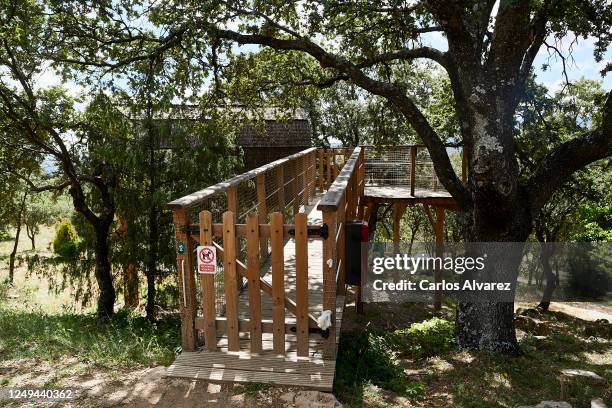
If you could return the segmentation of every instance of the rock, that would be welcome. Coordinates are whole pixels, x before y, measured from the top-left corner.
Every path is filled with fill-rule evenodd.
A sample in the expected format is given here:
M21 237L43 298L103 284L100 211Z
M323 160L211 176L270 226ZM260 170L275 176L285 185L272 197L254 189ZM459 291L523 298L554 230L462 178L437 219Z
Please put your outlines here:
M591 400L591 408L607 408L605 403L604 402L601 398L599 398Z
M568 403L564 401L543 401L534 406L521 406L517 408L572 408L572 406Z
M584 330L585 335L590 337L591 336L595 337L608 338L612 338L612 325L605 319L600 319L596 321L588 323L585 327Z
M546 335L550 332L549 328L545 323L541 321L528 316L520 315L515 317L514 321L515 327L529 333L536 335Z
M561 376L567 379L585 379L591 381L595 383L604 383L606 380L594 372L580 369L562 369L561 372Z
M294 404L295 408L336 408L342 406L337 400L333 394L329 393L325 393L318 391L301 391L295 394L294 400Z

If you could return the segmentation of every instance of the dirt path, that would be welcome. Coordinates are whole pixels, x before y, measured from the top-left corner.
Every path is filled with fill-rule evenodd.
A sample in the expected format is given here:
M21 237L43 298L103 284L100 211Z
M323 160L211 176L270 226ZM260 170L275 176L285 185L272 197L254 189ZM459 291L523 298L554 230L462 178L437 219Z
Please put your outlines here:
M33 406L94 408L111 407L150 407L171 408L194 407L264 407L311 406L316 402L320 403L319 407L333 407L336 402L334 395L310 391L303 391L297 388L254 385L217 384L205 381L168 378L164 377L166 367L160 366L135 370L110 370L87 367L75 360L70 360L54 365L29 359L0 361L0 376L12 378L10 387L24 389L72 389L77 397L69 401L40 404L36 402ZM15 407L33 405L24 402L0 400L0 406ZM299 399L307 401L305 405L300 403Z

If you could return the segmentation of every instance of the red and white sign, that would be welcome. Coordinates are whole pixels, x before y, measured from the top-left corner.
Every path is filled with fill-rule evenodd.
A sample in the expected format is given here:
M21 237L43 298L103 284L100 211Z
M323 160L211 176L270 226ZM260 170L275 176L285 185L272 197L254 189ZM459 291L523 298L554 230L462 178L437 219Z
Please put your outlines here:
M203 274L215 274L217 271L217 266L216 247L212 246L197 246L197 267L198 273Z

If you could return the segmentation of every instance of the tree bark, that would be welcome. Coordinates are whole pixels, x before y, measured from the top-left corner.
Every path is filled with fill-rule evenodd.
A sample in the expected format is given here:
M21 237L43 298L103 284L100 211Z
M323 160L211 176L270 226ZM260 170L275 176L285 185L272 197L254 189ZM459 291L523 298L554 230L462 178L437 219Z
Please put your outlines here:
M116 295L113 283L111 266L109 260L108 236L110 224L107 219L106 222L100 222L93 226L95 231L95 276L100 292L97 305L97 309L98 317L105 318L113 315L114 311L114 304L116 299Z
M149 253L147 261L147 269L146 273L147 283L147 294L146 315L148 319L155 319L155 303L156 289L155 284L156 268L158 257L158 238L159 234L158 223L158 212L154 205L149 209Z
M14 278L15 260L21 231L22 219L23 213L25 209L25 204L27 196L27 191L23 196L20 206L17 219L16 231L14 243L12 251L9 257L9 283L13 285Z
M34 250L36 249L35 244L35 234L33 226L31 229L26 223L26 233L31 242L31 249Z

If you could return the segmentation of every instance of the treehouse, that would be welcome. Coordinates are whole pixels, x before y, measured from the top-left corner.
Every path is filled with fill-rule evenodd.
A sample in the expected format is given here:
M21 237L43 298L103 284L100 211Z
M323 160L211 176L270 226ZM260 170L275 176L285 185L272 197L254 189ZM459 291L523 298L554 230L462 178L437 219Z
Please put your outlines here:
M253 382L300 386L331 391L333 384L338 343L346 299L353 296L359 304L359 287L347 291L345 242L348 221L368 220L375 228L378 205L392 206L394 213L394 241L400 241L399 220L408 205L422 205L434 227L437 242L441 243L445 209L456 209L455 201L439 182L426 149L422 146L395 146L388 148L362 146L354 148L324 149L310 148L277 160L171 202L176 241L181 320L182 352L166 372L168 376L232 382ZM210 252L196 261L198 245Z

